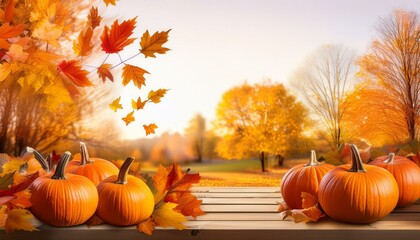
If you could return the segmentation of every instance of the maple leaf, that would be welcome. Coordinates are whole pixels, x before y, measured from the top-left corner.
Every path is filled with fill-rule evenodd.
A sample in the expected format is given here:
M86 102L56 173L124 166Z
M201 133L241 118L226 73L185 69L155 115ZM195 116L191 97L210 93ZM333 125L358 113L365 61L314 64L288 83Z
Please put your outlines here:
M134 110L138 110L143 109L148 100L143 101L142 102L140 97L139 96L136 102L133 98L132 101L132 107Z
M126 124L127 127L131 122L135 121L135 117L133 116L134 112L135 111L133 111L129 113L124 117L122 119Z
M98 14L98 10L97 6L96 8L92 6L89 13L88 18L88 25L92 30L99 26L102 19L102 17Z
M167 93L168 89L158 89L157 91L151 90L148 95L148 99L153 102L155 103L159 103L160 102L162 97Z
M60 43L56 40L62 35L63 31L63 27L56 24L50 22L49 19L45 18L38 22L32 33L32 36L41 40L47 41L47 43L51 45L56 47L60 47Z
M4 176L0 176L0 190L5 190L9 188L13 183L14 179L14 173L16 172L10 172L12 173L2 174Z
M121 97L119 97L115 99L109 106L113 111L114 109L114 112L117 112L118 109L123 109L121 103L120 105L120 101Z
M86 28L88 29L81 30L78 37L77 42L76 39L73 43L73 49L74 53L78 56L88 56L92 51L94 46L91 42L93 34L93 30L90 28Z
M9 75L15 72L19 69L17 65L14 63L2 62L4 63L0 65L0 82L4 81Z
M148 31L145 32L141 38L140 47L141 47L140 51L143 55L144 53L145 58L150 57L156 57L154 53L161 54L165 54L169 49L161 46L168 41L168 34L170 30L167 31L157 32L155 32L151 37Z
M12 22L13 20L15 7L15 3L14 0L9 0L6 6L4 14L4 20L8 22Z
M15 172L19 170L20 166L24 164L26 162L23 160L11 160L2 165L2 171L1 175L2 175Z
M202 200L198 200L196 196L187 191L183 191L178 193L177 192L170 194L165 197L165 202L172 202L178 204L174 209L174 210L179 212L183 214L185 216L191 216L194 218L198 217L196 216L204 215L205 213L206 212L202 211L200 207L202 203Z
M103 0L107 7L108 7L109 4L116 6L116 0Z
M86 70L84 70L77 64L78 62L74 60L68 61L63 60L58 66L59 69L70 82L79 87L91 86L92 84L87 77L88 73Z
M21 45L17 44L11 44L8 53L7 51L7 55L11 57L11 59L15 60L16 61L25 62L29 55L29 54L23 51L23 47Z
M152 235L153 232L156 226L156 222L154 221L152 217L149 217L148 219L138 224L136 227L139 232L142 232L146 234L147 235Z
M176 208L177 204L167 202L169 203L161 203L156 206L152 214L153 219L155 222L157 226L168 227L174 227L177 229L181 230L187 228L182 224L187 220L185 216L180 213L175 211L174 208Z
M17 26L12 26L7 22L0 26L0 38L7 39L5 38L10 38L19 36L23 31L25 27L23 24L15 25Z
M315 205L318 201L317 197L310 194L306 192L302 192L301 194L302 202L302 208L309 208Z
M281 217L282 215L283 220L289 217L291 217L294 221L296 223L302 222L306 223L311 222L317 222L321 217L325 216L322 212L317 205L316 205L309 208L301 209L297 209L287 210L280 213Z
M146 136L150 134L154 134L155 133L155 129L159 127L156 124L152 123L148 125L145 125L144 123L143 127L146 133Z
M97 75L98 73L99 78L102 78L102 81L105 82L107 77L110 81L114 82L114 78L110 70L112 66L111 64L105 64L105 63L100 66L99 66L97 70Z
M7 218L8 217L6 213L6 211L7 207L3 205L0 205L0 228L4 228L5 224L6 224Z
M129 38L133 33L135 26L137 17L129 20L123 21L120 25L116 19L111 27L105 26L104 30L101 36L101 40L102 42L101 46L103 51L107 53L117 53L124 49L124 47L131 44L136 38Z
M34 219L34 217L30 211L26 209L12 209L14 210L7 211L7 217L5 225L5 230L9 232L16 230L32 231L37 230L31 223L32 219Z
M24 190L14 194L14 198L9 201L7 205L11 205L10 209L15 208L28 208L32 206L32 203L30 202L31 194L29 191L25 190Z
M95 214L89 219L88 219L86 223L85 223L88 227L100 225L104 223L104 222L100 217Z
M18 184L14 185L8 189L6 190L0 190L0 197L7 196L11 196L16 193L24 190L28 188L31 183L37 178L39 177L39 171L38 171L28 176L27 180L24 181Z
M123 78L122 83L125 87L130 81L133 81L134 85L141 89L142 84L143 85L145 86L145 81L144 74L149 74L149 72L139 67L127 64L123 67L122 78Z

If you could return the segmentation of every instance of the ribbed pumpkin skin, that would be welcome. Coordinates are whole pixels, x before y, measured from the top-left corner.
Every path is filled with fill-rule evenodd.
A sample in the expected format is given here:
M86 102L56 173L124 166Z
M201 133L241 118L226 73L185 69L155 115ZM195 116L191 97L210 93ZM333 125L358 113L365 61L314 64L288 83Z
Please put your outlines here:
M68 163L67 170L65 170L69 173L75 174L87 177L89 179L93 182L96 187L101 181L110 176L118 174L119 169L112 163L106 160L98 158L90 158L91 163L86 163L85 165L81 165L81 160L74 159Z
M383 168L389 171L394 177L398 185L399 189L399 198L398 202L397 207L401 207L409 205L417 201L420 197L420 169L415 163L404 157L396 155L392 163L386 163L383 161L387 160L388 156L384 156L377 158L368 164L376 165Z
M317 196L318 192L319 184L324 175L331 170L334 169L334 165L326 164L326 163L315 166L308 166L301 164L295 166L288 171L285 175L282 180L281 187L281 191L283 198L286 202L287 206L293 209L302 209L302 202L301 193L305 192L309 193L314 196Z
M395 207L398 201L398 185L391 173L380 167L362 164L367 172L348 172L352 165L348 164L336 168L325 175L320 184L318 195L319 204L326 214L335 220L350 223L372 223L388 215Z
M53 226L73 226L82 224L88 220L95 212L98 202L98 195L94 184L88 179L82 176L70 174L66 174L66 179L51 179L51 174L49 174L38 178L31 184L30 189L32 193L31 198L32 205L31 210L35 217L43 222Z
M116 184L117 176L112 176L105 179L97 186L99 197L99 202L97 210L97 215L106 222L113 225L122 226L128 226L137 224L147 219L152 214L154 207L154 197L150 189L142 180L128 174L127 179L127 183L123 184Z

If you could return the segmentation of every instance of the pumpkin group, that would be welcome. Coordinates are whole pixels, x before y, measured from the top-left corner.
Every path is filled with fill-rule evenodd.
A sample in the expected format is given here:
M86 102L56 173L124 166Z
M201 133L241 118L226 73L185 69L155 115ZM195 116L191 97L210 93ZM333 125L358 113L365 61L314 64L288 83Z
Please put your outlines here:
M49 174L37 178L28 189L32 192L31 199L32 204L31 211L34 216L43 222L53 226L71 226L83 224L94 214L98 204L98 195L94 184L87 178L82 176L71 174L65 174L65 168L71 156L70 152L65 152L61 158L53 175Z
M407 206L416 201L420 198L420 168L412 161L406 158L401 156L397 156L393 152L386 156L379 157L369 163L383 168L389 171L394 177L398 185L399 191L399 198L398 202L397 207Z
M324 175L328 172L334 168L334 166L329 164L321 163L316 160L316 154L313 149L311 152L311 157L308 164L300 164L295 166L288 171L283 178L281 185L281 191L283 198L286 203L288 207L295 209L302 209L302 199L301 195L303 191L317 197L319 184Z
M399 198L398 185L391 173L384 169L376 166L363 164L356 146L351 144L351 157L352 163L337 167L325 175L320 184L318 194L319 204L326 214L335 220L350 223L369 223L374 222L388 215L396 206Z

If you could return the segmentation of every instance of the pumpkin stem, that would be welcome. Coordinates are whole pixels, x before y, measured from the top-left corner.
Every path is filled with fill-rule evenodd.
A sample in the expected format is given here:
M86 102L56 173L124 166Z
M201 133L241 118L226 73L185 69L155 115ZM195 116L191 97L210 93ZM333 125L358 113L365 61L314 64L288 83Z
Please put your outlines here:
M81 160L80 165L85 165L91 163L92 163L92 162L89 157L88 151L85 143L84 142L80 142L80 148Z
M126 184L127 182L127 175L129 171L130 167L134 160L134 158L132 157L127 157L127 158L122 165L119 171L118 177L116 182L114 183L119 184Z
M30 147L26 147L26 149L25 149L27 153L33 153L35 158L39 163L43 169L44 170L47 172L50 172L50 167L49 167L47 162L44 158L39 152L34 149Z
M311 150L311 157L309 162L307 162L309 163L305 165L305 167L308 166L317 166L321 164L321 163L317 161L316 156L316 152L313 150Z
M363 166L363 163L361 159L360 154L356 145L352 144L350 146L351 152L351 156L352 164L350 169L349 172L366 172L366 171Z
M25 174L27 172L28 164L26 161L25 163L20 166L18 172L21 174Z
M389 153L388 158L382 162L389 164L393 164L394 162L395 157L395 153Z
M54 174L51 178L54 179L66 179L65 176L65 169L67 165L67 164L71 157L71 153L67 151L62 155L62 156L57 165L56 170Z
M46 162L48 163L49 169L52 169L53 167L53 162L52 153L50 153L47 157Z

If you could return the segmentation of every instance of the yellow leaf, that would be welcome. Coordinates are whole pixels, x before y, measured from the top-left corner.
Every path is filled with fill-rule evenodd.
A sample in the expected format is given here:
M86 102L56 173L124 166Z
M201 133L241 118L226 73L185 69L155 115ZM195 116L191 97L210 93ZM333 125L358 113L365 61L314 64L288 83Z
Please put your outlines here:
M122 78L123 78L122 83L125 86L132 80L135 86L136 86L140 89L143 84L145 87L145 81L144 74L150 74L147 71L139 67L127 64L123 67Z
M120 105L120 101L121 97L119 97L113 101L109 106L110 108L116 112L119 109L123 109L121 103Z
M11 44L8 53L7 51L7 55L11 57L11 59L15 60L16 61L25 62L29 55L29 54L23 51L23 47L21 45L17 44Z
M116 0L103 0L107 7L108 7L109 4L116 6Z
M148 100L142 101L141 102L141 98L139 96L136 102L133 98L132 101L132 108L135 110L143 109Z
M156 226L156 224L152 217L149 217L148 219L142 222L137 225L137 230L146 234L147 235L152 235L153 232Z
M8 215L5 212L7 208L5 205L0 205L0 228L4 228L7 220Z
M92 37L93 35L93 31L91 28L87 28L87 29L81 31L76 42L76 39L73 43L73 47L74 53L78 56L85 56L89 55L92 51L94 46L91 42Z
M20 166L24 164L26 162L22 160L13 160L6 163L2 166L3 171L2 172L0 175L3 176L6 174L14 172L19 170Z
M162 46L162 45L168 41L168 34L170 30L166 31L158 32L155 32L151 37L148 31L146 31L143 35L141 39L140 46L141 47L140 52L144 54L146 58L149 57L156 57L154 53L161 54L165 54L169 49Z
M132 122L136 120L135 119L133 115L134 113L134 111L131 112L121 119L126 123L126 127L127 126Z
M50 22L48 19L45 18L40 21L39 21L34 30L32 34L32 36L41 40L47 41L47 43L51 45L56 47L60 47L60 43L56 40L62 35L63 31L63 27L57 25Z
M97 73L100 78L102 78L102 81L105 82L107 77L110 81L114 82L114 78L110 70L112 66L111 64L103 64L97 69Z
M31 220L34 218L30 211L26 209L14 209L10 211L7 211L7 218L5 226L5 230L9 232L11 231L18 230L22 230L29 231L38 230L31 224Z
M150 134L154 134L155 133L155 129L159 127L155 124L153 123L148 125L143 125L143 127L146 133L146 136Z
M156 206L152 216L157 226L168 227L174 227L177 229L181 230L187 228L182 224L187 220L185 216L178 212L174 211L174 208L176 208L177 204L173 203L163 203Z
M153 102L155 103L159 103L160 102L162 97L167 93L168 89L159 89L156 91L151 90L148 95L148 99Z
M19 69L18 67L15 63L11 63L5 62L4 63L0 65L0 82L4 81L9 75L15 72Z

